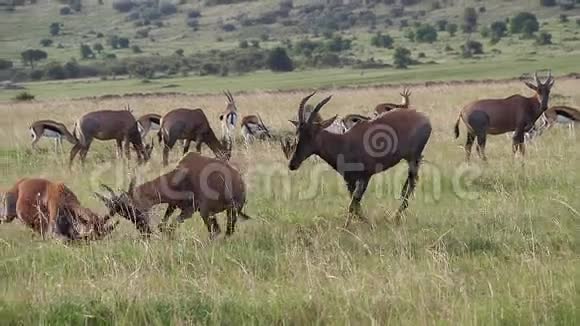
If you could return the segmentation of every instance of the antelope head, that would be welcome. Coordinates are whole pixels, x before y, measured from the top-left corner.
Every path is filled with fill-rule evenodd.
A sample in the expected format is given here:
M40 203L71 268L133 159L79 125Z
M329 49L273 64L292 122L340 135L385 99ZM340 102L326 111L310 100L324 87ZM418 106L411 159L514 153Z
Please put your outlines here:
M109 186L102 184L100 185L101 189L108 193L108 196L95 192L95 196L103 202L109 211L108 216L113 216L117 214L134 223L137 228L142 234L147 235L151 234L151 230L149 226L147 213L138 208L135 204L134 195L135 177L132 177L128 190L117 195Z
M237 111L237 107L234 100L233 96L229 90L225 91L224 90L224 95L225 95L227 99L226 102L226 112L231 111Z
M540 102L540 108L542 112L546 111L548 108L548 102L551 89L554 85L555 81L551 74L551 69L548 73L547 79L543 83L538 77L537 71L534 74L534 83L528 81L524 81L525 85L529 88L535 91L537 95Z
M299 106L298 115L299 121L296 132L297 137L297 141L295 149L292 154L289 165L289 169L293 171L298 169L303 161L318 151L317 145L315 140L319 132L333 124L337 116L335 116L329 119L319 122L314 121L319 112L324 105L330 101L331 95L318 103L307 119L304 108L306 103L316 92L313 93L303 98Z

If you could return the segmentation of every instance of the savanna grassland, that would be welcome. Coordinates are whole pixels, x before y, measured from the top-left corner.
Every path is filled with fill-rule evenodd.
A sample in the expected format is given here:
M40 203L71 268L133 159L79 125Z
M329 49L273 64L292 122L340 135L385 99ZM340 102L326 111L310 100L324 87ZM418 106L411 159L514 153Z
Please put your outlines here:
M312 157L296 172L290 173L278 143L236 144L232 161L245 175L249 193L246 211L255 219L239 224L235 236L211 241L198 215L182 224L173 239L156 235L148 241L141 240L133 226L126 221L106 240L88 244L67 245L41 239L17 222L0 226L0 319L3 324L288 324L525 325L574 325L579 323L580 234L579 161L578 141L560 128L553 128L528 147L525 165L512 157L509 137L497 136L488 138L488 165L481 165L477 157L469 167L463 163L464 128L460 140L452 139L452 126L461 107L474 99L531 93L521 82L412 88L412 105L430 117L434 130L428 145L417 191L402 225L392 223L407 168L403 163L371 180L362 207L376 228L356 222L347 230L343 228L349 198L339 176L320 160ZM162 113L178 107L202 107L219 133L218 114L224 107L224 96L194 96L134 97L105 100L56 100L0 103L0 187L8 187L21 177L38 176L66 182L89 208L104 214L105 208L91 195L101 181L125 189L130 175L136 174L140 182L151 179L170 168L162 168L159 147L150 163L137 169L134 162L117 161L112 143L97 143L90 149L87 166L66 169L67 153L55 155L48 140L37 150L30 150L29 122L50 117L71 126L82 113L98 109L120 109L129 103L136 115L152 112ZM252 93L235 96L241 114L259 113L276 134L291 131L289 123L304 92ZM326 117L356 112L368 114L378 101L398 101L398 89L362 88L321 91L317 99L332 93L334 97L321 113ZM557 79L550 103L580 105L579 80ZM161 207L152 218L154 225L160 220ZM179 159L178 149L174 149L171 166Z

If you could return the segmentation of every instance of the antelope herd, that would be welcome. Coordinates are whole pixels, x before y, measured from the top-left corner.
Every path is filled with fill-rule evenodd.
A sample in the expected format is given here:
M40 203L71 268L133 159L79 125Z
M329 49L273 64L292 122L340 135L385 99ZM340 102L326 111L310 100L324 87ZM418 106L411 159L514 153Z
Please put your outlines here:
M132 222L144 237L152 234L150 211L156 205L167 204L166 211L158 227L161 232L173 231L177 225L198 211L212 239L222 232L215 215L225 211L227 216L226 236L233 235L238 218L251 219L243 211L246 201L246 187L241 174L229 164L239 118L237 105L231 92L226 91L226 109L218 116L223 136L218 139L203 109L177 108L163 115L152 113L135 118L129 108L122 110L104 110L87 113L78 118L71 133L64 124L50 120L36 121L29 126L33 148L42 137L53 138L58 150L64 139L72 144L69 161L69 169L78 153L83 164L93 140L116 140L117 156L130 159L131 147L136 152L138 163L143 164L150 160L154 143L145 141L149 133L154 132L162 149L163 166L169 165L169 152L179 140L183 141L183 156L172 170L154 179L137 186L133 177L127 191L118 193L105 184L100 185L104 192L95 192L95 196L103 202L108 211L103 217L82 206L72 190L62 184L43 179L25 178L3 193L0 205L0 222L7 223L17 219L38 233L68 240L98 240L110 234L119 223L111 218L118 215ZM386 171L403 160L407 162L408 172L401 194L401 203L394 218L398 223L415 188L424 151L432 133L431 121L420 109L410 105L411 90L403 89L401 104L380 103L373 109L374 117L356 113L324 119L319 111L332 100L329 95L313 107L306 103L317 93L311 93L300 101L296 118L289 120L295 128L294 137L276 137L258 114L243 116L240 122L240 133L247 147L257 140L279 140L290 171L296 170L312 155L318 156L341 175L351 196L345 227L349 226L352 217L368 222L361 212L361 200L373 175ZM543 82L536 73L533 79L523 83L535 93L531 98L516 94L502 99L482 99L466 105L460 112L454 127L455 138L459 137L460 121L465 125L467 134L465 149L466 161L470 160L472 144L477 140L477 152L483 161L487 161L485 150L488 135L513 133L513 154L525 155L525 140L538 136L557 123L568 124L572 134L574 124L580 121L580 110L566 106L548 107L550 92L555 82L550 72ZM207 144L216 158L201 156L202 144ZM168 222L175 209L181 210L174 223ZM197 154L188 151L193 140Z

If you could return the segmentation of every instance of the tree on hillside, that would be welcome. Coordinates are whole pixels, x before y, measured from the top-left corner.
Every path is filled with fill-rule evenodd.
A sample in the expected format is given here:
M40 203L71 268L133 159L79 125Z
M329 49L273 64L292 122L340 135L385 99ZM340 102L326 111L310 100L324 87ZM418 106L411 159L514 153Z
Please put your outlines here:
M490 31L491 41L492 43L496 43L502 38L507 35L506 34L507 30L507 26L505 22L501 21L497 21L493 23L492 23L490 27Z
M93 45L93 49L99 54L104 50L104 48L102 44L100 43L96 43Z
M462 29L464 33L469 34L470 34L476 31L477 27L478 15L476 10L472 7L467 7L464 11L463 18L463 22Z
M52 22L49 27L49 31L52 36L56 36L59 35L61 30L62 24L57 22Z
M95 56L92 50L89 45L83 44L81 44L80 47L80 54L82 59L93 59Z
M267 60L267 65L270 70L277 72L288 72L294 70L294 65L291 59L288 55L285 49L280 47L272 49L269 54Z
M21 57L24 64L26 65L28 64L33 70L34 68L34 63L38 61L47 59L48 56L46 52L41 50L35 49L30 49L22 52L21 53Z
M534 14L527 12L520 12L510 20L510 32L513 34L517 34L522 33L526 34L533 33L539 30L539 23L536 16Z
M1 59L0 60L0 70L12 68L13 66L13 62L9 60Z
M455 36L456 33L458 29L458 25L454 23L450 23L449 25L448 23L446 27L447 31L451 37Z
M395 50L395 51L393 55L394 64L395 68L400 69L406 69L413 62L411 58L411 51L405 48L399 47Z
M393 38L389 35L384 35L380 32L376 32L378 33L372 37L371 40L371 45L376 46L374 47L391 48L394 42Z
M422 24L422 25L418 27L415 33L415 38L417 42L426 43L432 43L436 41L437 41L437 35L438 37L437 31L432 25L428 24Z

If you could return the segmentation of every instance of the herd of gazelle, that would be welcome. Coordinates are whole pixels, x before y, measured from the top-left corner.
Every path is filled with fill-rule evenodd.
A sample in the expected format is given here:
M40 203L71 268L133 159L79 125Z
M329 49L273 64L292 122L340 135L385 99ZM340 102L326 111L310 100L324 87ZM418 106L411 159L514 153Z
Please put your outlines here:
M154 113L135 119L130 110L90 112L78 119L71 134L63 124L48 120L37 121L30 126L34 144L42 137L55 138L59 144L63 138L73 144L70 156L71 166L77 152L84 161L93 139L116 141L119 156L124 152L129 159L131 146L136 152L140 164L150 159L153 143L146 145L144 140L148 133L157 132L158 141L163 145L163 165L168 165L169 152L179 139L184 143L184 155L173 170L136 187L133 177L127 191L118 193L106 185L100 185L105 193L94 193L106 206L109 212L102 217L83 207L72 191L62 184L40 179L22 179L5 193L1 222L9 222L17 218L37 232L71 240L80 239L100 239L113 231L117 223L111 221L111 217L117 214L132 222L143 236L152 234L149 213L155 205L168 204L159 227L159 231L172 230L174 223L168 228L168 220L177 208L181 211L175 222L180 223L198 211L213 239L222 231L214 216L225 211L227 215L226 235L233 234L238 217L245 219L250 218L242 210L246 201L246 188L242 177L237 170L228 164L232 151L232 141L238 120L238 111L233 95L226 91L226 108L220 116L223 138L218 139L202 109L177 108L162 116ZM375 107L374 118L358 114L323 119L319 112L331 99L330 95L313 107L306 103L316 92L309 94L300 101L296 120L289 120L295 127L295 137L281 141L282 149L289 162L289 170L297 170L306 159L313 155L319 156L342 176L351 197L345 226L349 225L352 217L367 221L361 213L360 202L373 175L389 169L403 160L408 163L408 174L402 189L400 206L395 216L398 223L415 188L423 152L433 129L428 117L410 106L410 92L406 88L401 94L403 104L381 103ZM580 121L580 110L559 105L548 109L549 93L555 82L550 73L543 83L535 73L533 81L525 81L526 85L536 93L530 97L515 95L502 99L486 99L473 102L463 108L455 124L455 136L459 137L459 122L463 122L467 128L466 159L470 159L472 145L477 139L477 153L486 161L485 148L488 133L493 135L513 132L513 152L525 155L524 134L538 135L555 123L573 124ZM255 140L272 138L270 131L258 114L241 118L241 133L247 145ZM384 151L369 150L368 137L373 131L389 131L396 140L394 147ZM200 154L202 144L206 144L217 158L204 157ZM189 152L191 141L195 142L197 153Z

